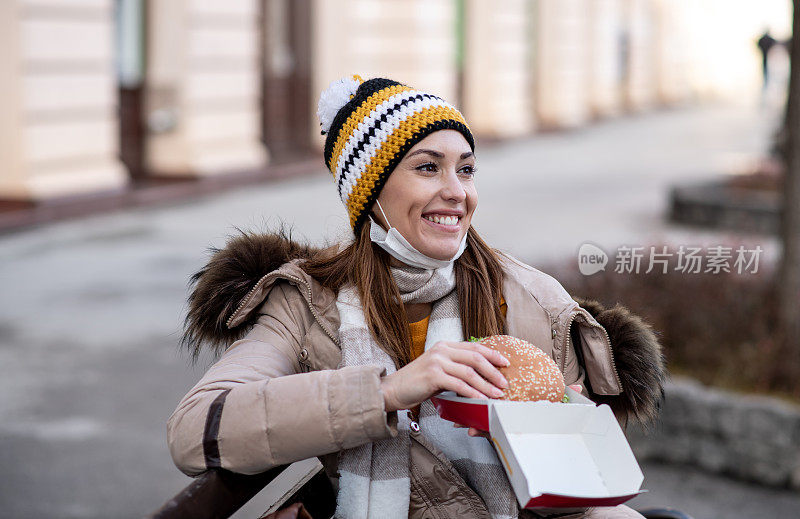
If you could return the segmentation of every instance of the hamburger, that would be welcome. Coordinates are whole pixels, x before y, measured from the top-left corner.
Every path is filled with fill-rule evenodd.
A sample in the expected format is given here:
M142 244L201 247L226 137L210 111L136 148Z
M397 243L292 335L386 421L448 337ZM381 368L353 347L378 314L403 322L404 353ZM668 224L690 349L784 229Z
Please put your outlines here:
M510 361L509 367L497 367L507 380L509 385L498 399L514 401L537 401L544 400L554 402L566 402L567 398L565 394L565 382L562 374L552 358L539 348L524 340L506 335L495 335L479 339L471 339L500 353Z

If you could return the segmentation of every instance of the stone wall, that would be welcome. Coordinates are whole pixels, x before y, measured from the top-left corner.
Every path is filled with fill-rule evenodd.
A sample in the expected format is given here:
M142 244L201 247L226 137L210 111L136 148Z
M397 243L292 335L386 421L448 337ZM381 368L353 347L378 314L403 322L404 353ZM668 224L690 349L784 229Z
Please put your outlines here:
M666 397L659 421L648 432L636 427L629 427L626 434L639 461L650 460L690 464L712 472L725 474L744 480L772 486L800 489L800 407L769 397L743 395L707 387L689 379L675 379L666 386Z

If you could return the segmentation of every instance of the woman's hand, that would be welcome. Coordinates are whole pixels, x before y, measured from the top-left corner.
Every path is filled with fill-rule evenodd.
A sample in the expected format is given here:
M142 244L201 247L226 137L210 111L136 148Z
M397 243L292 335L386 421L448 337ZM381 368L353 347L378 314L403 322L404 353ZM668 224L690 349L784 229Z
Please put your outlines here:
M502 390L508 387L508 382L495 366L505 367L509 365L509 361L499 353L479 343L471 342L454 342L440 341L413 361L394 373L383 377L381 384L386 412L412 408L440 391L451 390L463 397L484 399L489 398L496 398L502 395Z
M491 440L491 436L489 432L470 427L468 431L468 436L478 436L486 438ZM574 384L568 386L578 393L582 393L582 386L579 384ZM454 427L461 428L467 427L467 426L455 423L454 422Z

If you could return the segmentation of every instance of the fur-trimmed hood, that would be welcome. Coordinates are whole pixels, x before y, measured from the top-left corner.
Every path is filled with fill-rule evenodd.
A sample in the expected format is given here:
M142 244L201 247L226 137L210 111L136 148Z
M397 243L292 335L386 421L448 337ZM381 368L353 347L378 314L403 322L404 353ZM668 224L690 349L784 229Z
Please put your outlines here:
M230 238L223 249L213 247L209 249L211 257L207 264L190 278L190 293L188 297L188 311L184 321L184 330L181 343L196 360L204 346L210 348L218 354L245 334L258 317L253 316L231 329L225 323L255 284L264 276L290 261L297 259L308 259L322 249L299 244L293 240L290 232L282 229L274 233L257 233L241 231Z
M182 344L196 358L202 348L209 347L219 353L232 343L245 335L258 317L255 313L229 329L226 322L260 279L292 260L308 259L322 250L293 242L290 233L282 231L274 233L261 233L242 232L231 238L223 249L212 248L209 262L191 277L188 310L185 320ZM608 333L623 391L621 395L607 396L591 394L592 400L608 404L619 417L632 418L640 422L648 422L656 418L663 396L663 389L666 373L661 347L651 327L639 317L620 305L607 309L598 302L573 296L574 300L592 315Z
M592 400L600 404L605 403L609 405L618 417L623 416L630 417L641 423L653 422L657 415L664 397L663 387L667 374L661 346L654 332L649 324L620 304L607 309L600 303L596 301L573 296L574 300L591 314L608 332L616 365L623 387L623 393L614 396L592 395Z

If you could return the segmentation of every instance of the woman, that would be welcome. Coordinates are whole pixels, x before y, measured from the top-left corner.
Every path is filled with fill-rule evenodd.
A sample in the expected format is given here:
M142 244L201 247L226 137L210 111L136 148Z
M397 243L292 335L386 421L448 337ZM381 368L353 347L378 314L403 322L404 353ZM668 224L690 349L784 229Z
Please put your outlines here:
M593 301L584 309L552 278L488 246L470 225L476 204L474 139L461 113L442 99L387 79L362 80L357 75L334 82L321 96L318 113L326 139L324 158L333 175L355 236L352 243L318 251L297 244L282 235L244 235L234 239L195 275L184 342L196 356L205 343L226 351L178 406L168 422L168 441L175 464L190 476L218 467L249 475L308 457L320 456L337 495L337 517L538 517L535 513L520 510L493 448L476 430L457 428L437 416L429 398L443 389L476 398L497 397L507 383L497 368L507 362L500 354L464 338L506 333L529 341L548 352L563 371L567 384L582 384L585 395L611 405L620 419L653 417L660 397L663 371L658 344L648 327L621 307L606 311ZM575 511L574 517L641 517L627 507Z

